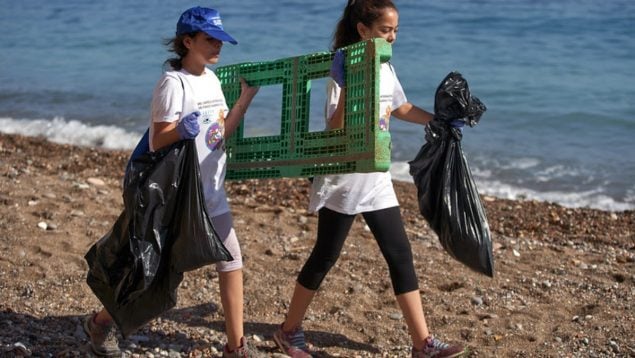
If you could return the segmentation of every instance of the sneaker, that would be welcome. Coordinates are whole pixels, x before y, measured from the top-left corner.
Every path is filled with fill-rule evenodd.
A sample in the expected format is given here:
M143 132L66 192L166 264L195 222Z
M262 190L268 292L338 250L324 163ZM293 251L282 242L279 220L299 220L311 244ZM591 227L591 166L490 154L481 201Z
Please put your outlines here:
M465 347L458 345L451 345L443 342L431 335L426 340L426 344L422 350L416 350L413 346L412 351L412 358L446 358L459 357L465 353Z
M292 358L308 358L312 357L306 345L304 333L301 325L290 332L284 332L282 329L282 325L280 325L279 329L274 333L273 338L280 350Z
M113 323L106 325L102 325L95 322L94 320L96 313L87 316L84 320L83 328L90 339L90 343L93 353L99 356L113 357L114 356L121 356L122 353L118 345L118 341L116 337L116 329Z
M257 350L257 349L249 346L244 336L240 339L241 346L235 350L231 352L228 349L227 343L224 347L223 352L223 358L255 358L266 357Z

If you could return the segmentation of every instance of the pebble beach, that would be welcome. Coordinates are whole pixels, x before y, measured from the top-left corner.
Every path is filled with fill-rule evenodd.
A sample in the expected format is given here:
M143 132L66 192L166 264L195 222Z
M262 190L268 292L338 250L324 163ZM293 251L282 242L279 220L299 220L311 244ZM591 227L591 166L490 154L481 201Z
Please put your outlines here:
M493 279L471 271L447 254L419 212L413 183L394 182L411 242L426 316L432 332L446 340L464 342L470 349L469 357L635 357L635 211L610 212L583 208L567 208L552 203L527 200L510 201L482 195L492 235L495 275ZM69 357L91 356L81 324L82 317L101 306L85 282L87 266L83 257L91 245L108 231L123 208L120 185L129 152L50 143L43 138L0 134L0 356ZM315 241L317 216L306 211L309 187L307 178L229 181L226 185L245 264L245 331L250 342L272 357L280 357L270 336L283 319L297 274ZM356 219L339 261L326 279L303 324L316 357L404 357L409 355L409 337L405 323L395 302L385 263L371 234L361 218ZM212 266L186 273L180 288L177 306L120 343L130 357L219 357L224 342L223 314L218 293L218 276Z

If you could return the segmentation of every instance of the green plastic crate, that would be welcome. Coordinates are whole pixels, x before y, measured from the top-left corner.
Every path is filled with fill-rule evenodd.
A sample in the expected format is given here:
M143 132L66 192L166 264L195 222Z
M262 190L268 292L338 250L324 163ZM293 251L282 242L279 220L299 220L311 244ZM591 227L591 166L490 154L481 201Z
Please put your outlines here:
M323 52L265 62L251 62L218 67L215 71L220 80L229 108L233 106L240 94L240 77L245 78L250 85L261 86L281 84L283 89L280 135L245 138L243 121L226 143L227 159L227 179L275 178L282 177L307 177L326 174L361 172L388 171L390 164L390 132L379 129L379 82L380 64L389 60L392 54L391 46L384 39L373 39L345 47L347 94L344 129L309 132L309 116L311 81L328 76L334 52Z

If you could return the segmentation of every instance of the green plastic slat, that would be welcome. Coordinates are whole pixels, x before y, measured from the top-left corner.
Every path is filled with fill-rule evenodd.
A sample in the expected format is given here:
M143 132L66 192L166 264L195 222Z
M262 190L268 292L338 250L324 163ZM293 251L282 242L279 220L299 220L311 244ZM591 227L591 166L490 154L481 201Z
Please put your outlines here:
M373 39L345 47L347 92L345 119L345 128L336 130L309 132L309 119L311 80L328 77L334 53L323 52L265 62L251 62L218 67L215 71L220 80L229 108L233 106L240 94L240 76L254 86L283 85L280 135L244 138L244 122L226 142L227 160L226 180L239 179L292 177L309 177L315 175L360 172L387 171L390 165L390 132L379 129L379 80L380 64L389 60L392 54L391 46L384 39Z

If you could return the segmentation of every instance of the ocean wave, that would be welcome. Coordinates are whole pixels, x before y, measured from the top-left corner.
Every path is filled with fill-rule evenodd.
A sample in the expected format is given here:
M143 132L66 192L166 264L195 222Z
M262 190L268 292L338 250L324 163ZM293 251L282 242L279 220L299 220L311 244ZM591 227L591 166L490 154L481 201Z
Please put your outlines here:
M607 211L618 211L635 210L635 187L628 190L627 195L622 202L604 194L603 188L596 188L591 190L571 192L555 191L539 191L517 186L499 181L473 175L478 191L482 195L486 195L504 199L517 200L532 200L556 203L565 207L574 208L589 208ZM393 162L390 169L393 179L406 182L414 182L409 173L409 164L406 162ZM490 171L475 169L471 167L472 173L477 172L488 172Z
M55 117L51 119L22 119L0 118L0 131L10 134L18 134L26 136L42 136L55 143L100 147L110 149L131 149L135 146L142 134L128 131L120 127L108 125L103 125L91 126L76 120L67 120L61 117Z

